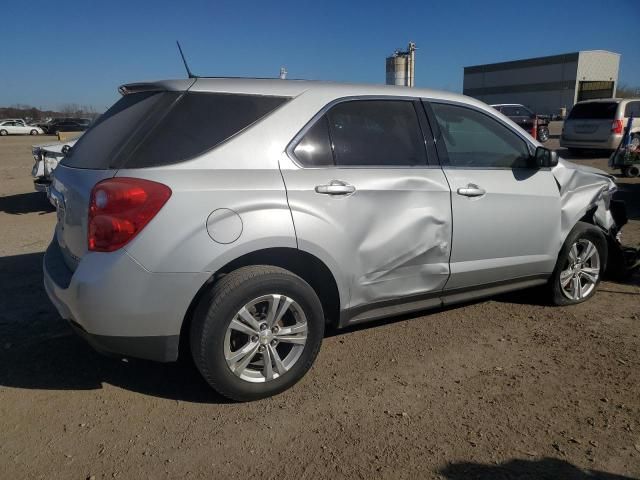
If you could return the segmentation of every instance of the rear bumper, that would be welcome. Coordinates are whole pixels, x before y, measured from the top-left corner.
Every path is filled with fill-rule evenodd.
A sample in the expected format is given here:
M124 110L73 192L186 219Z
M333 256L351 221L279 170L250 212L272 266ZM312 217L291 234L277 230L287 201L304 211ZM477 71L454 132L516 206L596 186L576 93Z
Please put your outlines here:
M105 355L121 358L125 357L138 358L162 362L170 362L175 361L178 357L179 339L179 335L165 336L131 337L119 336L121 337L90 334L78 324L70 321L73 330L97 351Z
M192 274L180 273L162 274L149 272L142 267L123 250L110 253L89 253L84 256L73 273L64 261L58 242L54 239L44 256L44 284L46 292L61 316L71 322L75 330L98 351L121 357L134 357L164 362L175 361L178 355L179 334L185 314L196 293L208 278L208 274Z
M564 148L589 149L616 150L622 138L622 135L612 135L608 137L608 139L602 141L586 140L568 139L563 134L560 138L560 146Z

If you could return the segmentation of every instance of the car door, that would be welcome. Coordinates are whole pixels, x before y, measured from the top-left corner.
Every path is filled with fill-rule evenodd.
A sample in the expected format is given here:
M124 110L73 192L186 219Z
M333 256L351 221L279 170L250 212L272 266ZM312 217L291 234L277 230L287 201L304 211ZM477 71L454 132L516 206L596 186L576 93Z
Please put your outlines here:
M510 281L546 278L553 270L560 247L560 201L558 188L550 168L537 168L532 161L533 145L529 144L522 133L513 129L491 113L480 108L461 104L432 101L425 104L432 126L436 130L438 153L452 192L453 235L450 268L452 273L445 289L468 289Z
M427 125L423 108L417 100L393 97L378 99L349 99L332 104L318 114L294 139L281 166L299 247L323 260L338 277L338 283L345 286L341 294L342 307L350 309L348 316L352 322L364 319L358 312L371 306L396 301L401 297L423 300L422 307L440 304L439 295L448 277L451 233L450 191L444 173L435 162L433 139L426 144L420 125Z
M9 122L9 124L6 128L9 134L20 134L24 133L24 127L15 121L11 121L13 122Z

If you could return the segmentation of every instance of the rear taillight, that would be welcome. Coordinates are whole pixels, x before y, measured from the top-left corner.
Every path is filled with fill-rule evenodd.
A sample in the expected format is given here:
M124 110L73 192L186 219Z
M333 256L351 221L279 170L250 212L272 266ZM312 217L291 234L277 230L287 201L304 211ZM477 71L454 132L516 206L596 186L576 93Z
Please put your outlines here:
M621 134L623 131L623 124L622 120L614 120L611 127L611 132L615 134Z
M137 235L158 212L170 197L172 192L170 188L163 184L147 180L123 177L104 180L96 184L91 192L89 208L88 227L88 249L92 251L109 252L117 250L126 244Z

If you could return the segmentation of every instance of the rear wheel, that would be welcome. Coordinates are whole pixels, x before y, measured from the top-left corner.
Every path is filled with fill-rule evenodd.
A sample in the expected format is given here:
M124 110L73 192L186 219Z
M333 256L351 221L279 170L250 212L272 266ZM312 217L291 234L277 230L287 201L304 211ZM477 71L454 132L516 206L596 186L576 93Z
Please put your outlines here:
M622 171L623 175L626 177L636 177L640 175L640 168L636 165L629 165L631 166L624 167Z
M569 234L560 252L553 275L550 281L553 303L557 305L567 305L580 303L587 300L593 296L599 283L606 264L607 256L607 247L606 240L602 232L592 225L580 221Z
M538 131L537 134L538 140L540 143L544 143L549 140L549 136L550 136L548 127L544 126L540 126L542 127L538 127Z
M640 149L640 135L638 134L633 134L630 141L630 147L634 150Z
M0 131L0 136L4 136L8 135L8 134L7 130L3 129L1 130Z
M322 306L315 292L303 279L284 269L268 266L252 266L241 268L221 278L204 297L195 312L190 334L191 348L195 364L207 382L218 392L228 398L239 401L251 401L280 393L295 384L309 369L317 356L324 333L324 319Z

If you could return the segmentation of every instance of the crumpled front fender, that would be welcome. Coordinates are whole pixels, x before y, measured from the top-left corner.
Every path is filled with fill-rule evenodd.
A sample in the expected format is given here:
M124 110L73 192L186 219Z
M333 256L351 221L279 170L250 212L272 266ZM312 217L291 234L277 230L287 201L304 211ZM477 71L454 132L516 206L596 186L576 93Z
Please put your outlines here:
M607 233L611 233L612 229L617 227L609 208L611 197L617 188L613 177L602 170L573 163L560 158L558 165L552 169L553 174L559 187L561 204L561 234L563 242L573 227L589 212L593 212L594 222Z

